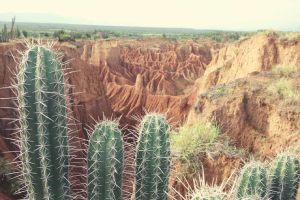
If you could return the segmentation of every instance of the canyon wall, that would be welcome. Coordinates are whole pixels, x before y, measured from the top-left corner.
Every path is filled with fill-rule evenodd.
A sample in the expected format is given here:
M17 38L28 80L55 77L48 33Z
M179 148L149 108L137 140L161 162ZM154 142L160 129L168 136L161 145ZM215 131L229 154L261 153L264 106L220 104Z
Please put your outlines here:
M268 157L274 149L290 145L297 140L299 113L294 112L291 107L282 111L282 103L280 99L273 98L267 89L271 82L277 80L275 76L270 76L264 71L270 71L273 65L294 66L300 68L300 44L296 42L281 42L280 40L262 35L258 35L235 43L221 44L199 44L192 42L178 43L155 38L127 41L108 40L85 43L82 48L72 49L63 45L57 45L63 54L63 62L72 59L67 68L74 72L67 75L69 84L74 85L69 90L72 111L74 136L87 139L87 130L95 124L95 120L101 119L105 116L114 118L121 117L120 123L123 128L126 124L128 129L132 129L138 124L134 116L141 116L145 114L144 110L151 111L167 112L168 116L175 127L183 123L187 118L189 123L196 123L195 119L204 121L208 119L215 118L224 132L234 139L239 147L251 152L256 152ZM5 88L0 90L0 156L5 156L11 160L16 157L14 153L3 153L9 151L17 151L16 147L8 140L14 132L15 125L11 122L15 115L16 110L6 109L10 107L15 107L13 100L15 96L10 89L6 89L10 84L16 64L11 54L17 56L17 50L24 50L24 46L19 43L0 44L0 88ZM227 90L231 89L232 93L222 96L215 95L215 91L223 87ZM79 141L74 141L77 148L84 148L84 144ZM226 176L219 173L219 177ZM125 128L124 133L129 134ZM265 141L267 137L270 141Z

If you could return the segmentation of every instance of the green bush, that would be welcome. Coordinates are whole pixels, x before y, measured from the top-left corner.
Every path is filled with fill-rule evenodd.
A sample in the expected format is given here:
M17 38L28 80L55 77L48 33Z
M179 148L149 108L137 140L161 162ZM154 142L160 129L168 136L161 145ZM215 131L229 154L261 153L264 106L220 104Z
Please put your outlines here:
M199 167L199 157L209 149L213 147L216 142L216 140L221 133L219 127L208 121L209 122L203 123L195 123L191 126L187 124L183 125L178 131L171 134L171 147L172 151L179 156L180 160L187 164L186 166L186 170L191 169L196 172Z
M95 35L92 35L92 39L96 41L98 38L99 40L99 36L97 34L93 34Z
M60 36L59 34L59 42L68 41L74 41L74 37L73 39L70 35L65 34L61 34Z

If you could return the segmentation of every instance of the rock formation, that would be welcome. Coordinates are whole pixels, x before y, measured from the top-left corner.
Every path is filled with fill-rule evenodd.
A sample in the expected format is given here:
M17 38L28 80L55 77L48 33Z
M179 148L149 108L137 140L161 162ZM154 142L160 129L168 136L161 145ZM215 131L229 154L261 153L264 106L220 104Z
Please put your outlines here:
M299 138L297 131L299 113L289 110L280 110L281 101L268 94L267 86L276 78L264 74L263 71L269 71L274 64L300 66L300 44L296 42L282 42L277 39L263 35L259 35L235 43L221 44L197 44L192 42L178 43L170 41L164 41L158 38L141 39L132 41L103 40L84 45L84 47L75 51L66 46L61 46L61 50L64 55L63 61L73 58L72 62L67 67L76 73L68 74L68 83L75 86L69 89L70 99L74 120L74 135L79 138L87 138L86 130L95 123L94 119L102 119L103 115L114 118L121 117L121 126L128 124L127 128L133 128L137 123L133 116L144 115L144 110L153 111L168 112L168 116L175 125L187 119L191 123L200 117L204 120L215 117L223 132L227 132L229 136L237 141L237 145L250 151L260 153L264 156L268 156L276 149L290 145ZM0 94L0 156L5 156L10 159L14 159L16 154L3 152L18 150L7 138L12 136L14 125L10 119L15 117L14 112L6 108L15 106L11 100L15 96L10 89L1 89ZM21 50L25 48L19 43L0 43L0 88L9 86L12 75L11 71L15 68L14 60L10 53L17 55L16 49ZM225 84L225 89L233 89L231 95L216 96L214 91ZM229 174L228 169L225 173L219 172L217 176L223 178ZM84 144L74 141L78 148L84 148ZM207 161L208 168L215 165ZM90 47L92 50L91 59L89 55ZM263 138L270 138L265 142Z

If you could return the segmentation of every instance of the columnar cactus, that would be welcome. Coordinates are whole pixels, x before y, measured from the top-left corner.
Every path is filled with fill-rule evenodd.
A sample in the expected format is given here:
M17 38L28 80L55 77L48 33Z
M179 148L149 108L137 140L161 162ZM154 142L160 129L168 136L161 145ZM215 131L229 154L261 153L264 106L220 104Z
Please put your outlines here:
M59 61L56 53L46 46L40 45L36 45L31 47L24 53L22 62L19 64L18 83L17 87L18 91L19 115L21 143L21 158L24 178L28 193L28 200L65 200L69 198L70 185L68 180L69 176L68 165L69 167L69 158L67 140L66 103L66 98L63 71L61 63Z
M300 170L299 165L299 161L296 157L296 156L290 153L280 153L270 164L270 196L269 196L271 200L288 200L286 199L292 200L296 199L296 197L298 189Z
M135 198L137 200L167 200L168 187L168 183L170 172L170 153L169 130L169 126L165 116L158 114L152 113L154 114L147 114L142 121L140 129L138 143L136 159Z
M236 197L239 198L245 197L248 195L258 195L261 197L265 197L267 194L267 171L263 163L262 163L258 161L251 161L244 166L241 172L237 181L237 186L236 193L237 191Z
M123 163L123 143L121 133L118 127L118 123L111 121L104 121L97 124L90 140L88 151L88 200L122 200L122 187Z

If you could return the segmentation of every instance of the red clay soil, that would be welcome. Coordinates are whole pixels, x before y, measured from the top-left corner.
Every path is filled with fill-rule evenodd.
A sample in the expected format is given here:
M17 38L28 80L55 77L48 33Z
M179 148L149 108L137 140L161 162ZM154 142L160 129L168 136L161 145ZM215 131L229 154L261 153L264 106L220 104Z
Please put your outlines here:
M194 118L205 120L215 116L223 131L236 141L238 147L244 148L250 152L267 156L280 147L287 147L297 140L299 113L294 112L292 106L284 107L281 99L277 99L270 94L267 89L268 85L278 78L266 75L261 71L270 71L272 66L276 64L300 67L300 44L296 42L282 42L278 39L260 35L234 43L220 44L197 44L193 42L177 43L156 38L126 41L109 40L93 42L82 42L83 46L77 49L71 48L67 45L59 45L64 56L63 61L74 59L67 67L76 72L68 75L68 82L75 86L68 91L72 105L73 117L78 121L73 128L79 131L72 133L77 137L87 139L87 134L85 129L94 124L94 119L102 119L103 115L114 118L122 116L121 121L121 126L128 124L128 129L133 127L138 123L131 117L137 115L144 115L144 110L153 111L168 112L168 116L172 122L183 122L187 117L189 123L194 123ZM13 76L9 69L15 69L14 60L10 53L17 55L16 50L25 50L21 43L0 43L0 89L10 85L10 80ZM9 150L16 152L17 148L4 138L10 138L15 125L4 119L0 121L0 155ZM15 118L13 111L1 107L13 107L14 105L11 99L0 99L0 118ZM212 178L215 173L219 180L229 175L229 170L220 169L212 162L206 168L216 170L207 172L207 176ZM215 96L215 90L220 88L224 82L226 90L233 89L231 94ZM9 98L15 95L8 89L2 89L0 93L0 98ZM84 148L83 144L79 141L74 141L78 149ZM4 155L11 159L16 156L12 153L8 153ZM228 162L221 159L219 163ZM78 153L79 158L84 156Z
M0 199L3 200L12 200L12 199L8 197L0 192Z

